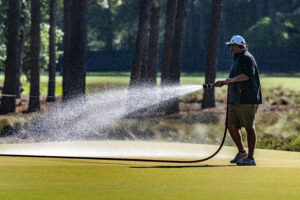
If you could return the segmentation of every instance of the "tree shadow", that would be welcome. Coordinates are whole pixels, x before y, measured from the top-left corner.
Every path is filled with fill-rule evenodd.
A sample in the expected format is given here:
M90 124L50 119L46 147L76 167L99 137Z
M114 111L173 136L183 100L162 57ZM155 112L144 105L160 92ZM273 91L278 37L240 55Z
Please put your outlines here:
M144 168L142 169L149 168L159 168L163 169L166 168L164 169L173 168L203 168L220 167L236 167L236 165L169 165L171 166L166 165L163 165L159 166L132 166L129 168Z

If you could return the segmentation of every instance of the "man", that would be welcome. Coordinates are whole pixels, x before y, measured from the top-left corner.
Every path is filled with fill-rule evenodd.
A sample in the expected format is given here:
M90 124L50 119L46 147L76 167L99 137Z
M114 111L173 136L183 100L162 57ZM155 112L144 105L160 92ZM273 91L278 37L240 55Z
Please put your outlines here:
M232 37L230 41L225 44L229 46L230 51L234 58L234 63L231 69L230 75L228 79L216 82L214 85L217 87L221 87L224 85L228 85L229 89L229 101L228 130L239 151L233 160L229 161L238 165L256 166L254 158L254 151L256 143L256 134L254 125L255 117L258 107L258 105L262 103L262 99L260 82L258 70L256 62L253 56L248 51L246 42L242 36L237 35ZM243 126L245 128L247 133L248 153L246 151L242 142L240 130Z

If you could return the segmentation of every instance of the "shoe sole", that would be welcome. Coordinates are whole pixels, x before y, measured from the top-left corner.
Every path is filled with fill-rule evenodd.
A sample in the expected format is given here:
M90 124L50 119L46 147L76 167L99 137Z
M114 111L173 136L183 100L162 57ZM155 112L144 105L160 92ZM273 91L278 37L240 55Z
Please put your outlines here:
M235 163L239 166L256 166L255 160L253 163Z
M256 164L245 164L237 163L238 166L256 166Z

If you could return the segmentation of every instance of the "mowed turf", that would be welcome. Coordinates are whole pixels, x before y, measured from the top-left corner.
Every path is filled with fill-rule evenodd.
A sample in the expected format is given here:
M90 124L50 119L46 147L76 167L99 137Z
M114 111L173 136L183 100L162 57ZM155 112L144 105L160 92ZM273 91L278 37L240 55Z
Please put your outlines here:
M261 150L256 150L257 167L240 167L228 163L236 150L232 147L225 147L217 158L202 163L188 164L177 164L121 161L80 160L37 158L0 157L0 200L11 199L15 200L36 199L106 199L110 200L119 199L182 199L250 199L300 199L300 153L279 151Z

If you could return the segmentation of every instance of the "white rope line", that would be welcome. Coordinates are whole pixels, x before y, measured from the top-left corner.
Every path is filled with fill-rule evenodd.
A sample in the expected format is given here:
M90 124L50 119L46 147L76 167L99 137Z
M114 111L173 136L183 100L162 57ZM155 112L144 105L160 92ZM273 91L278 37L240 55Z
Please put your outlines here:
M1 94L0 96L7 97L16 97L16 95L6 94Z
M13 97L11 98L17 97L17 95L7 94L0 94L0 97ZM37 98L44 97L42 96L27 96L25 97ZM46 96L50 98L54 97L56 96Z

